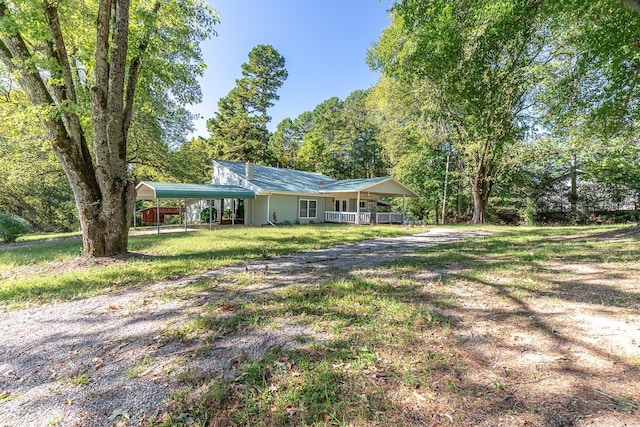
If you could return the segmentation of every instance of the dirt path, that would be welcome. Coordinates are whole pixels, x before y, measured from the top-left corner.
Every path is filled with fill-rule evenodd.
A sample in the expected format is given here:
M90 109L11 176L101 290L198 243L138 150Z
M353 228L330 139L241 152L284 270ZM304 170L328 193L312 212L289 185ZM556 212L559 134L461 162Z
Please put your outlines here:
M198 354L198 344L164 340L163 331L172 326L183 324L198 315L198 307L214 299L229 300L244 298L292 285L317 283L328 276L346 274L354 268L367 269L410 254L418 249L477 236L487 232L437 229L418 235L368 241L217 270L193 277L113 292L106 295L56 304L50 304L33 309L4 313L0 322L0 426L75 426L138 425L162 412L163 401L179 389L178 373L195 369L212 376L234 376L234 366L228 361L241 353L256 359L273 347L295 346L295 337L314 333L297 325L283 324L276 331L253 330L243 334L232 334L215 341L215 345ZM222 287L220 291L181 298L166 298L199 279L230 281L239 274L260 275L260 280L256 280L237 290Z

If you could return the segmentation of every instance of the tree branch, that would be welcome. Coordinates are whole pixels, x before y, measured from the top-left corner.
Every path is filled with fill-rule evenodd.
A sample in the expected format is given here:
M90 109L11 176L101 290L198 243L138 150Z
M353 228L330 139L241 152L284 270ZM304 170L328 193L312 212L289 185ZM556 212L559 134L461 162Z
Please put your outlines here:
M86 146L77 145L70 135L61 118L45 113L40 118L47 132L55 153L60 160L71 185L82 186L84 191L92 194L97 199L97 183L95 179L93 165ZM20 85L24 89L33 105L41 107L50 107L55 105L54 100L48 90L44 81L36 68L31 62L32 56L24 40L19 32L13 33L2 33L0 40L0 59L10 72L17 72ZM5 2L0 0L0 18L7 18L7 11Z
M129 26L129 6L130 0L115 0L115 13L113 17L113 31L111 43L111 61L109 71L107 103L107 111L109 118L107 125L107 140L110 153L110 162L112 170L118 175L124 172L119 170L126 156L126 135L123 128L124 108L124 89L126 72Z
M147 33L138 48L138 55L131 61L126 89L126 95L124 106L123 130L125 135L128 133L132 117L135 94L137 84L141 69L141 65L142 57L145 53L155 28L149 28ZM156 16L160 9L161 4L158 0L153 7L153 14ZM123 150L126 155L126 149Z
M631 8L637 12L640 13L640 0L622 0L623 3L627 6Z

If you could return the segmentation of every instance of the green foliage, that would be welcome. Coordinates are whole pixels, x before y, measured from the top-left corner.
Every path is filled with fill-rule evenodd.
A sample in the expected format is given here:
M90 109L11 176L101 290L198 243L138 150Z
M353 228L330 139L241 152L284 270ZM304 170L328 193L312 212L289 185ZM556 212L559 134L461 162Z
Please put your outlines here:
M0 238L5 242L9 243L14 242L19 237L30 232L30 228L26 222L22 219L17 217L11 216L4 213L0 212Z
M41 2L37 0L11 1L0 1L0 58L5 68L0 69L0 82L10 88L20 85L26 96L3 99L8 105L4 113L34 117L46 130L49 146L61 164L76 202L87 254L98 256L126 252L127 230L134 189L131 164L143 164L151 167L161 165L191 127L192 115L182 106L198 101L201 95L198 80L204 71L199 43L213 33L212 27L218 18L204 0L125 0L118 8L118 13L109 14L111 1L87 2L78 0ZM33 152L37 152L41 135L29 128L26 133L9 136L8 142L30 140Z
M356 90L343 101L336 97L329 98L317 106L312 112L309 120L302 116L298 118L309 122L295 163L302 169L319 172L338 179L367 178L386 175L388 164L383 153L379 137L378 117L368 106L367 102L370 95L368 91Z
M200 221L204 223L208 223L211 221L216 221L217 217L217 211L215 207L208 207L204 209L203 209L200 215Z
M25 93L14 86L10 80L0 79L0 121L3 125L0 129L0 170L4 171L0 184L0 210L25 219L34 229L48 231L73 230L78 228L78 218L72 193L64 173L36 116L26 104ZM0 75L5 71L0 66Z
M293 121L288 117L278 124L276 131L272 134L269 143L269 151L273 156L277 166L285 168L296 169L301 169L297 158L299 151L302 146L305 134L308 132L310 127L313 122L313 116L311 112L307 111L302 113Z
M407 94L416 93L424 94L420 111L425 119L441 128L462 159L474 198L474 222L483 222L485 208L493 186L503 172L505 155L520 138L525 127L529 98L536 84L548 35L543 30L544 19L538 12L534 1L506 1L470 0L425 2L414 0L405 0L396 5L392 14L393 21L370 52L370 64L403 85Z
M215 158L221 158L229 160L250 161L260 164L274 163L269 149L269 133L266 126L270 119L266 111L279 98L277 91L288 77L285 67L285 59L271 45L258 45L249 52L249 62L242 64L242 78L236 81L236 86L224 97L218 101L218 110L213 118L207 120L207 127L211 135L209 143Z
M445 124L437 118L433 109L435 104L429 102L431 95L424 85L416 84L404 84L393 79L382 77L372 91L369 103L379 117L380 138L386 155L393 166L392 175L421 195L416 199L408 199L406 208L411 217L437 223L441 217L447 161L449 155L449 167L446 210L446 217L450 220L462 220L462 212L468 211L469 201L467 194L468 186L462 168L461 157L455 147L450 143Z

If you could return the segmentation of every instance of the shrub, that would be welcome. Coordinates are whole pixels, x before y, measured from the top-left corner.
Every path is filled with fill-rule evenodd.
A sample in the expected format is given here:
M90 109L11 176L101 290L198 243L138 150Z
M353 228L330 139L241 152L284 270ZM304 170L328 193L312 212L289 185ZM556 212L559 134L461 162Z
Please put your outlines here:
M0 212L0 239L3 241L8 243L15 242L18 237L22 235L26 234L30 232L30 228L26 222L23 219L6 214Z
M209 215L210 215L209 211L211 210L213 215L212 217L212 221L216 221L217 219L217 211L215 207L208 207L204 209L203 209L200 215L200 219L202 223L209 223L210 220Z

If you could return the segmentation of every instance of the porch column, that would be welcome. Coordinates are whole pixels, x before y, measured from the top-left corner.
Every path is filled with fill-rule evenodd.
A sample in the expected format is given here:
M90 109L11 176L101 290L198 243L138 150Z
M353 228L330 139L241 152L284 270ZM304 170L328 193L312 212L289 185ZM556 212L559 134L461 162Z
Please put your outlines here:
M236 204L236 199L232 199L231 208L231 214L232 226L235 226L235 222Z
M357 194L356 213L356 225L359 225L360 223L360 193L358 190Z

